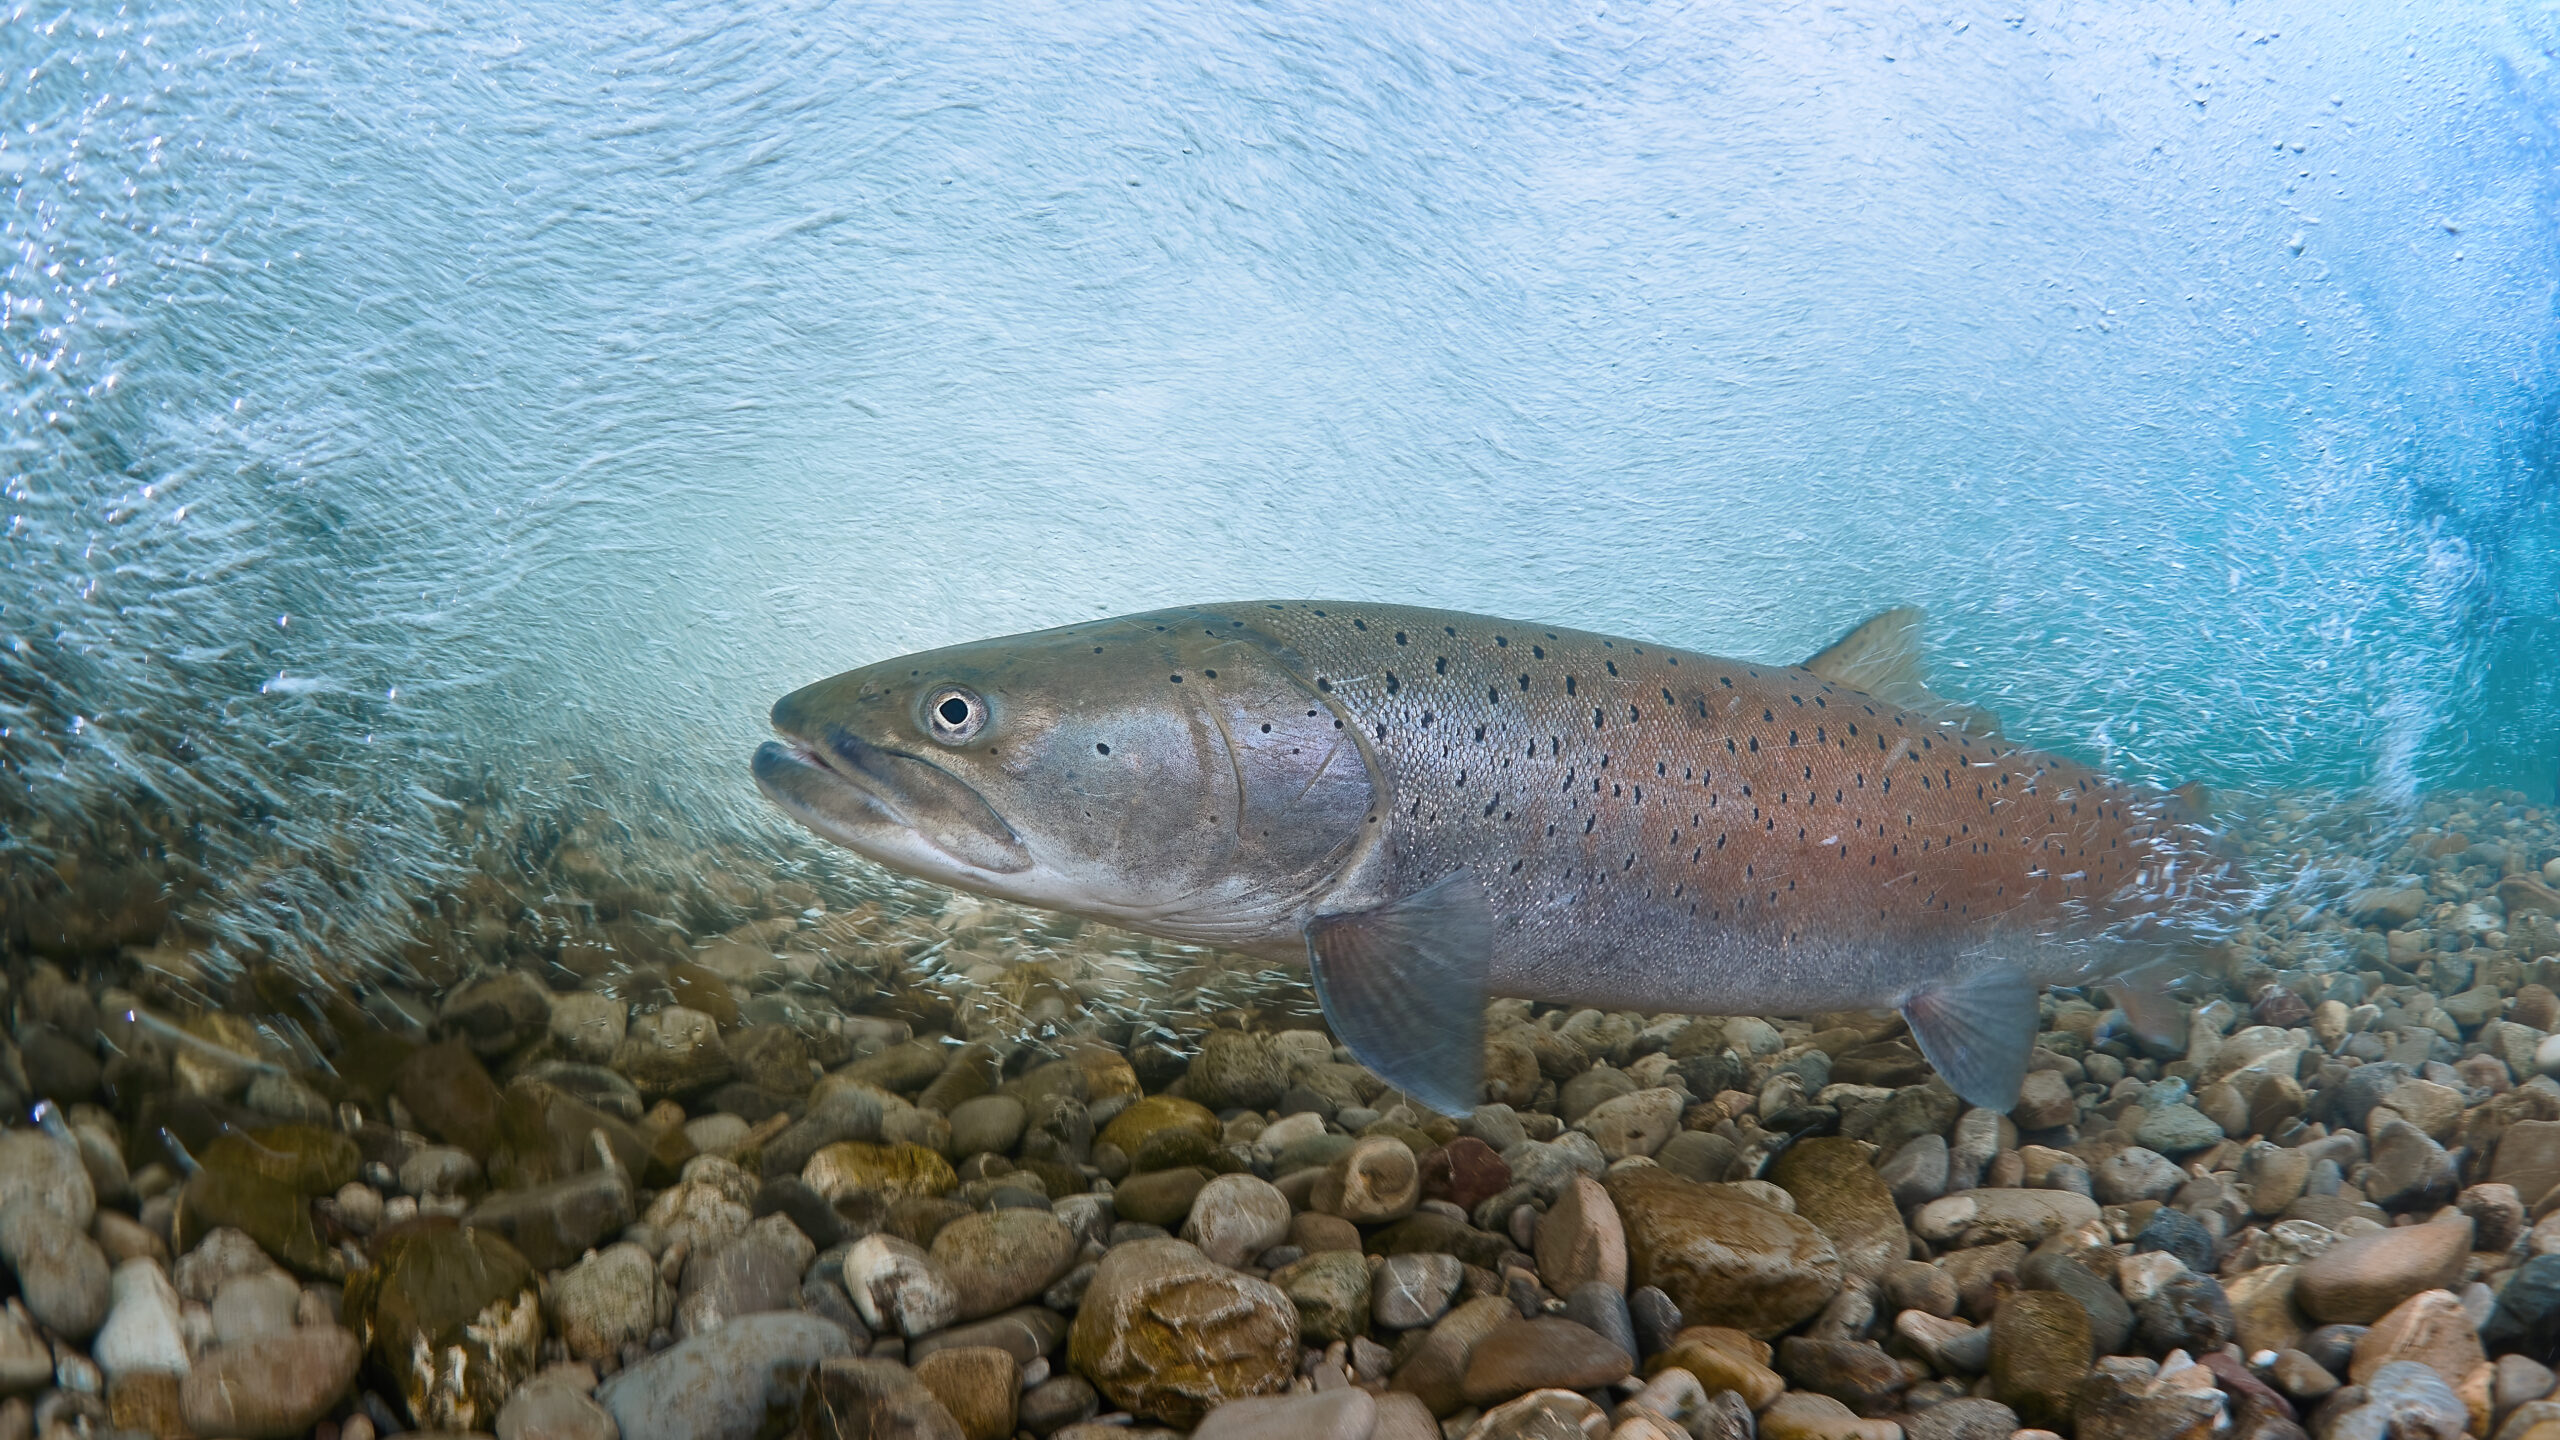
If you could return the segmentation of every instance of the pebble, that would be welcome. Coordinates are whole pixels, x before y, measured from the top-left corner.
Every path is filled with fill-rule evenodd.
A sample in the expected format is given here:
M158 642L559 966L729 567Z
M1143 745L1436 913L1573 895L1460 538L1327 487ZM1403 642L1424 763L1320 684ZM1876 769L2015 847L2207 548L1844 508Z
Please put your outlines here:
M2461 1440L2469 1427L2469 1410L2450 1383L2424 1364L2403 1361L2380 1366L2363 1385L2366 1393L2362 1410L2372 1415L2376 1422L2368 1433L2397 1440Z
M76 1230L87 1231L97 1210L94 1184L75 1146L56 1139L41 1128L0 1130L0 1214L22 1202L31 1202L49 1211Z
M16 1275L19 1292L32 1316L48 1328L76 1340L86 1340L103 1323L110 1298L110 1269L100 1248L58 1208L40 1199L22 1198L0 1210L0 1256Z
M992 1347L952 1347L937 1350L912 1365L916 1380L938 1400L957 1425L965 1440L1009 1440L1015 1431L1021 1390L1019 1368L1012 1354Z
M1248 1174L1219 1175L1204 1184L1195 1196L1179 1237L1194 1244L1213 1261L1235 1269L1288 1238L1291 1210L1287 1197L1268 1182Z
M538 1378L518 1390L501 1409L493 1428L498 1440L617 1440L619 1431L612 1415L581 1389L566 1383L548 1382Z
M1631 1281L1663 1289L1692 1324L1723 1324L1759 1336L1774 1336L1819 1312L1843 1283L1839 1259L1829 1240L1810 1222L1743 1195L1738 1189L1685 1182L1658 1169L1638 1168L1613 1172L1605 1185L1626 1229Z
M1188 1427L1221 1401L1285 1389L1295 1368L1299 1327L1294 1307L1277 1287L1217 1265L1189 1243L1169 1238L1137 1241L1108 1251L1098 1267L1069 1332L1069 1358L1114 1403L1134 1413Z
M1001 1209L990 1212L966 1215L943 1226L931 1242L930 1258L952 1288L958 1320L977 1319L1036 1297L1073 1265L1078 1248L1074 1234L1050 1213L1035 1209Z
M1367 1330L1372 1301L1371 1273L1364 1256L1348 1251L1323 1251L1307 1256L1271 1273L1270 1283L1282 1291L1297 1312L1302 1341L1311 1345L1347 1341Z
M816 1253L816 1247L786 1216L774 1214L755 1221L735 1237L694 1250L686 1260L675 1308L675 1333L681 1338L706 1331L740 1315L791 1308L798 1299L802 1274Z
M889 1234L873 1234L856 1241L842 1260L843 1282L863 1323L874 1331L899 1333L911 1338L942 1328L958 1317L961 1301L955 1285L921 1246Z
M2093 1356L2087 1315L2067 1296L2049 1292L2017 1292L1999 1306L1990 1328L1989 1373L1994 1398L2014 1410L2025 1424L2068 1430L2075 1394Z
M92 1356L111 1380L135 1373L185 1374L190 1367L190 1354L181 1326L180 1301L164 1270L154 1259L140 1258L124 1261L111 1275L109 1309L91 1347Z
M2155 1150L2132 1145L2103 1158L2091 1170L2094 1198L2105 1205L2128 1205L2148 1200L2157 1201L2169 1199L2184 1182L2185 1174L2168 1157Z
M1627 1239L1618 1212L1605 1187L1588 1176L1575 1175L1561 1190L1537 1225L1535 1251L1539 1275L1552 1293L1567 1294L1584 1283L1599 1282L1623 1291L1628 1275Z
M768 1412L793 1404L805 1369L828 1358L849 1355L850 1343L842 1328L812 1315L782 1312L742 1316L678 1343L627 1368L600 1386L595 1398L614 1417L622 1440L751 1440L762 1430Z
M1682 1092L1666 1088L1639 1089L1600 1102L1579 1118L1578 1127L1592 1136L1604 1157L1613 1162L1633 1156L1650 1158L1679 1130L1684 1101Z
M1360 1224L1377 1224L1411 1213L1420 1198L1420 1172L1414 1152L1402 1141L1391 1136L1372 1136L1361 1139L1331 1163L1317 1181L1310 1200L1313 1209Z
M1354 1388L1327 1392L1244 1399L1226 1402L1208 1413L1191 1435L1191 1440L1370 1440L1378 1422L1380 1406L1368 1393Z
M354 1380L362 1352L355 1335L334 1325L299 1329L213 1350L198 1358L180 1386L180 1412L185 1424L198 1434L242 1437L246 1440L301 1435L337 1403Z
M571 1356L584 1360L599 1360L618 1355L625 1347L645 1340L653 1331L673 1321L674 1297L649 1252L636 1244L621 1243L603 1249L564 1272L552 1286L549 1305L559 1334Z
M2486 1360L2477 1327L2459 1299L2448 1290L2429 1290L2407 1298L2373 1323L2365 1335L2356 1341L2345 1375L2352 1383L2365 1384L2384 1367L2405 1362L2425 1365L2450 1385L2458 1385Z
M2099 1218L2099 1206L2092 1198L2061 1191L2010 1189L1977 1189L1951 1195L1923 1206L1911 1219L1912 1232L1933 1243L1959 1242L1967 1247L2007 1238L2031 1245Z
M1440 1253L1390 1255L1379 1264L1371 1288L1372 1321L1379 1329L1403 1331L1431 1324L1447 1311L1465 1277L1465 1266L1456 1256Z
M2304 1314L2322 1323L2369 1324L2409 1297L2425 1290L2446 1288L2457 1283L2472 1248L2472 1226L2467 1216L2427 1224L2386 1229L2336 1242L2303 1264L2294 1294Z
M1553 1388L1582 1391L1611 1384L1631 1373L1633 1357L1615 1344L1586 1327L1560 1317L1507 1321L1474 1346L1460 1386L1461 1397L1469 1404L1491 1406L1530 1390Z

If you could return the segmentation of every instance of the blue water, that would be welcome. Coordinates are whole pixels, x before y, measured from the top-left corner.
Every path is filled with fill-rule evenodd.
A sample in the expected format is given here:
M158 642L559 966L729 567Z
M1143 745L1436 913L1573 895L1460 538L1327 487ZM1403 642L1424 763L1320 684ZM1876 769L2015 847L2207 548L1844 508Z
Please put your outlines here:
M771 830L743 763L781 691L899 650L1187 600L1297 594L1384 598L1550 620L1753 657L1796 658L1886 604L1929 607L1943 688L2002 711L2012 733L2150 778L2402 800L2434 786L2514 785L2547 802L2560 761L2560 14L2545 6L1583 4L1235 5L57 6L0 11L6 561L0 593L0 851L51 860L138 793L199 817L226 945L348 957L377 953L454 856L438 820L466 788L529 809L591 800L677 828Z

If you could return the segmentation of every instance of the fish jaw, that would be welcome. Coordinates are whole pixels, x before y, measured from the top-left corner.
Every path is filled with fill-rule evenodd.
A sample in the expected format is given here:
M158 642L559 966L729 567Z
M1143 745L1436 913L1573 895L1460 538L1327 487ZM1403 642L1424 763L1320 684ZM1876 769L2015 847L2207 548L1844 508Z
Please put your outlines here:
M759 788L774 804L810 830L883 865L940 882L974 889L988 888L1032 868L1034 858L1008 825L974 790L927 762L841 736L825 750L798 738L763 743L751 765Z

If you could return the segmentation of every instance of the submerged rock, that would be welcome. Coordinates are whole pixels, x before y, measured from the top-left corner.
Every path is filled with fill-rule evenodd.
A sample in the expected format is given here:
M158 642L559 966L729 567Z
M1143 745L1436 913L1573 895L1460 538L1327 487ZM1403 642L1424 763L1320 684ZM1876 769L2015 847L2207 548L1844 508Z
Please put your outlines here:
M344 1312L365 1350L394 1383L414 1422L423 1428L474 1429L492 1424L509 1395L533 1372L543 1331L534 1271L520 1254L496 1235L443 1220L422 1220L377 1237L373 1266L349 1282Z

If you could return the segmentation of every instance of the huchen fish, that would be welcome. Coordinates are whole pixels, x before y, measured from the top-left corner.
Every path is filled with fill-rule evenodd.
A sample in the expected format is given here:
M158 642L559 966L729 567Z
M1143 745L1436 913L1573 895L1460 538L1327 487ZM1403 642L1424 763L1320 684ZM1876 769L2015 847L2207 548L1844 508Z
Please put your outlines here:
M2003 1111L2013 1105L2038 1026L2038 986L2161 974L2227 911L2237 880L2175 793L2144 789L2004 739L1991 716L1928 691L1919 674L1918 611L1888 610L1799 665L1765 665L1540 624L1357 602L1274 601L1163 610L914 654L844 673L784 696L752 767L763 792L806 827L886 866L944 884L1171 938L1308 964L1329 1024L1364 1064L1411 1097L1457 1114L1478 1101L1484 1001L1490 994L1628 1010L1763 1014L1899 1007L1924 1055L1967 1101ZM2159 1031L2176 1013L2151 981L2111 986L2139 1028Z

